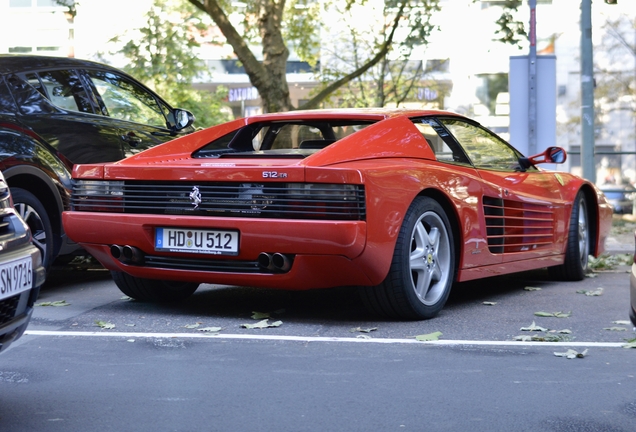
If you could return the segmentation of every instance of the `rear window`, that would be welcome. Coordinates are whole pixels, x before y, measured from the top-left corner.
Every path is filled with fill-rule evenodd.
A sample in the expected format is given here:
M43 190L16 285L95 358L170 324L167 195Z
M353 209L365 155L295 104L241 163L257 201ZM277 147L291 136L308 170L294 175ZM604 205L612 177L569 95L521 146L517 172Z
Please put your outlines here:
M218 157L223 154L229 153L282 154L284 150L306 150L311 152L302 151L303 155L310 154L368 126L370 122L333 121L310 122L272 122L251 124L224 136L210 143L195 153L194 157Z

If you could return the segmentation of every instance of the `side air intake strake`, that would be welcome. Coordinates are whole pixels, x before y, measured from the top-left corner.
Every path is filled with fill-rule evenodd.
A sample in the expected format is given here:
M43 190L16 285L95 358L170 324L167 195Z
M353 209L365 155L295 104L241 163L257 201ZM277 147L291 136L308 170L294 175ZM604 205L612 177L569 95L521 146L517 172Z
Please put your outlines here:
M552 208L548 206L490 197L483 197L483 205L486 223L488 247L491 253L510 253L534 250L550 246L554 241L554 213Z

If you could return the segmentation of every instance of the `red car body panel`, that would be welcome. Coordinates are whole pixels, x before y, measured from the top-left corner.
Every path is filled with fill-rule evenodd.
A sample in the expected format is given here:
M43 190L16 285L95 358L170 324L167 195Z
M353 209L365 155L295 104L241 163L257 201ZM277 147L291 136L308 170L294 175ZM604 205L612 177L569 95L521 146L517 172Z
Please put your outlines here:
M347 285L371 286L381 283L389 271L396 242L405 214L416 197L422 195L434 197L443 207L452 223L458 252L456 281L461 281L563 264L573 200L581 189L586 189L595 200L593 255L602 253L610 225L611 210L602 193L588 182L570 174L545 171L520 172L479 170L471 166L440 162L410 118L441 113L429 111L341 110L274 114L241 119L180 138L116 163L75 166L73 179L163 181L277 183L281 178L265 178L265 171L283 175L286 182L364 185L366 204L366 220L310 220L156 214L141 214L75 211L64 212L63 221L68 237L79 243L107 268L144 278L293 289L323 288ZM238 256L209 256L229 263L257 259L262 252L294 255L293 264L288 272L271 274L218 271L180 270L131 265L114 258L110 250L111 245L130 245L146 253L172 257L202 257L194 254L154 251L154 232L156 227L177 227L195 229L238 230L240 238ZM271 157L245 158L193 158L193 152L238 128L259 122L328 119L332 118L376 122L302 159L288 159ZM509 246L502 254L490 250L482 201L484 196L500 199L508 206L527 212L544 214L549 240L526 248L534 240L521 227L517 236L522 244ZM443 112L446 117L463 117Z

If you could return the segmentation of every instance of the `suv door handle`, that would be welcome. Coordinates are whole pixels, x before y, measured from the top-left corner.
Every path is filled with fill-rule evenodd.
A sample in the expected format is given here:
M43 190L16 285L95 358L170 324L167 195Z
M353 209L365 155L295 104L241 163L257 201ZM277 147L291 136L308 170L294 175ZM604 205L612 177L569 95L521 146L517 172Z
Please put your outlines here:
M121 139L132 147L135 147L142 142L142 138L138 137L134 132L131 131L121 135Z

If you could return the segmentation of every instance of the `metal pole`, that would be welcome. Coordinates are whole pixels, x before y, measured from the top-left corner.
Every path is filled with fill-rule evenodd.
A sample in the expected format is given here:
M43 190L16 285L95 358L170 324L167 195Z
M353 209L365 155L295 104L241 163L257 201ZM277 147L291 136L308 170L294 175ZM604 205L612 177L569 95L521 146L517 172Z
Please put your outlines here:
M581 156L582 174L584 178L592 182L596 182L596 171L594 157L594 88L593 61L592 31L591 14L591 0L582 0L581 5L581 71L581 123L582 141Z
M529 81L528 116L528 154L533 155L537 153L537 63L536 40L536 0L529 0L530 10L530 27L529 40L530 44L528 77Z

